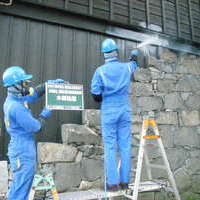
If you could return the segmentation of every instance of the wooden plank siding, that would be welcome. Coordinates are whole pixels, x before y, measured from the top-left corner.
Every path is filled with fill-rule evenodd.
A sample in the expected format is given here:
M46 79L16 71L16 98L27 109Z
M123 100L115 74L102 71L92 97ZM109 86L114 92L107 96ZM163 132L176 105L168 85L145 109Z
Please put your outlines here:
M105 20L110 22L128 26L131 28L134 27L143 28L149 30L157 31L174 37L179 39L183 39L200 43L200 33L199 35L200 27L200 1L198 0L55 0L45 0L41 1L37 0L20 0L18 1L39 4L56 8L76 13L95 17L96 18ZM152 29L152 25L158 26L158 29Z
M165 33L169 34L170 35L175 36L179 35L177 34L178 32L177 27L176 10L176 2L172 0L170 1L164 1L165 15Z
M189 8L188 1L190 0L178 0L179 2L179 7L180 19L179 17L180 21L180 36L185 39L192 40L192 35L190 19L189 12Z
M98 108L99 105L94 102L90 93L90 85L93 74L97 67L103 64L103 57L100 50L102 41L107 37L103 34L102 34L55 24L15 16L11 16L0 13L0 49L3 49L0 55L0 71L2 75L4 71L8 66L15 65L23 66L27 72L33 74L33 86L50 79L61 78L66 80L73 84L84 84L84 94L85 108L87 109ZM61 132L60 128L63 123L72 123L81 124L81 111L62 111L64 112L55 111L50 119L48 119L46 127L42 134L37 134L37 139L40 141L61 142ZM136 46L136 42L126 40L115 37L115 39L120 48L120 59L123 61L127 61L131 50ZM5 157L7 149L8 136L5 132L5 127L2 127L0 134L0 157L1 161ZM41 111L44 105L44 98L37 103L31 106L34 114L36 117ZM0 103L2 106L6 96L6 89L0 84L1 94ZM1 126L4 126L2 109L1 108L0 113Z
M199 5L200 1L196 0L192 0L190 1L191 5L191 15L192 19L193 33L194 34L193 37L194 37L193 40L197 42L199 42L200 40L200 3Z

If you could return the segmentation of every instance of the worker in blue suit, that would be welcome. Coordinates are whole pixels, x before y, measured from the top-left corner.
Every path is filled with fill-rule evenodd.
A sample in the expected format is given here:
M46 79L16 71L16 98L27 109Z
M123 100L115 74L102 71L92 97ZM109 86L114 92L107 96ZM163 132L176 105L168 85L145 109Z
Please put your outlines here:
M101 121L103 140L104 144L106 176L106 189L112 191L116 191L121 188L122 189L127 189L128 187L130 173L131 167L131 112L129 96L129 87L131 79L132 74L136 71L137 65L135 60L139 53L138 49L132 50L130 62L124 63L120 62L118 58L118 47L113 39L105 39L102 44L102 51L104 55L105 64L97 68L93 76L91 86L91 92L95 101L101 102ZM120 167L118 173L118 168L116 156L117 151L119 153L121 162Z
M40 85L34 89L29 88L29 82L32 77L32 74L26 74L22 68L18 66L13 66L8 68L7 68L3 74L3 83L7 90L8 94L3 106L4 114L4 118L6 129L10 136L10 141L8 149L8 155L12 172L13 172L13 180L9 192L8 196L8 200L28 200L29 193L31 188L35 172L36 172L36 166L37 162L36 157L36 147L34 138L34 134L41 130L44 124L45 120L51 116L52 111L45 108L43 109L38 118L34 118L32 114L30 109L28 108L28 104L33 103L41 97L45 92L44 84ZM64 81L61 78L56 80L49 81L57 83Z

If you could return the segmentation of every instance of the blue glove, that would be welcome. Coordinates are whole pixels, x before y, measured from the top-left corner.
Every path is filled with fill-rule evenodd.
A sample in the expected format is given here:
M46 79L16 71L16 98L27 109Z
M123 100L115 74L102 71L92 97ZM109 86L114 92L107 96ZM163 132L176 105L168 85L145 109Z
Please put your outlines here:
M139 56L140 53L138 49L135 49L131 51L131 56Z
M132 61L136 61L137 59L137 55L138 57L140 53L138 49L135 49L131 51L131 54L129 59Z
M52 110L48 109L45 107L40 114L40 118L41 117L45 119L51 117L52 113Z
M56 79L54 80L48 80L47 83L52 83L56 84L60 83L64 83L66 82L62 79Z

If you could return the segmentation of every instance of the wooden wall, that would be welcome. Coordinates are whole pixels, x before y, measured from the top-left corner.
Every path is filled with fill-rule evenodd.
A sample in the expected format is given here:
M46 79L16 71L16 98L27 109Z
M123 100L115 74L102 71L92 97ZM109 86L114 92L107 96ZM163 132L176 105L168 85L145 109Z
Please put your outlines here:
M111 22L127 26L131 29L134 28L142 28L146 30L157 31L175 38L187 40L194 42L200 43L200 0L21 0L19 1L37 4L44 6L51 7L72 12L79 14L91 16L95 18L102 19Z

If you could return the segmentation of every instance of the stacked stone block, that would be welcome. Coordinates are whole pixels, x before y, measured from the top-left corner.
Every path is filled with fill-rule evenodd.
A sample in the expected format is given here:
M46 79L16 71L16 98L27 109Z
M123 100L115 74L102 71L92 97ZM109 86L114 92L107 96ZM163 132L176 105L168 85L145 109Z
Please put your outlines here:
M68 124L62 124L62 144L50 143L38 143L38 156L40 164L44 165L54 173L54 178L57 189L60 192L72 191L88 189L94 187L99 187L103 185L103 149L101 143L101 136L92 129L87 125Z
M8 176L9 178L8 171L8 165L7 161L0 161L0 199L2 198L3 200L3 195L4 197L7 192L8 190Z

